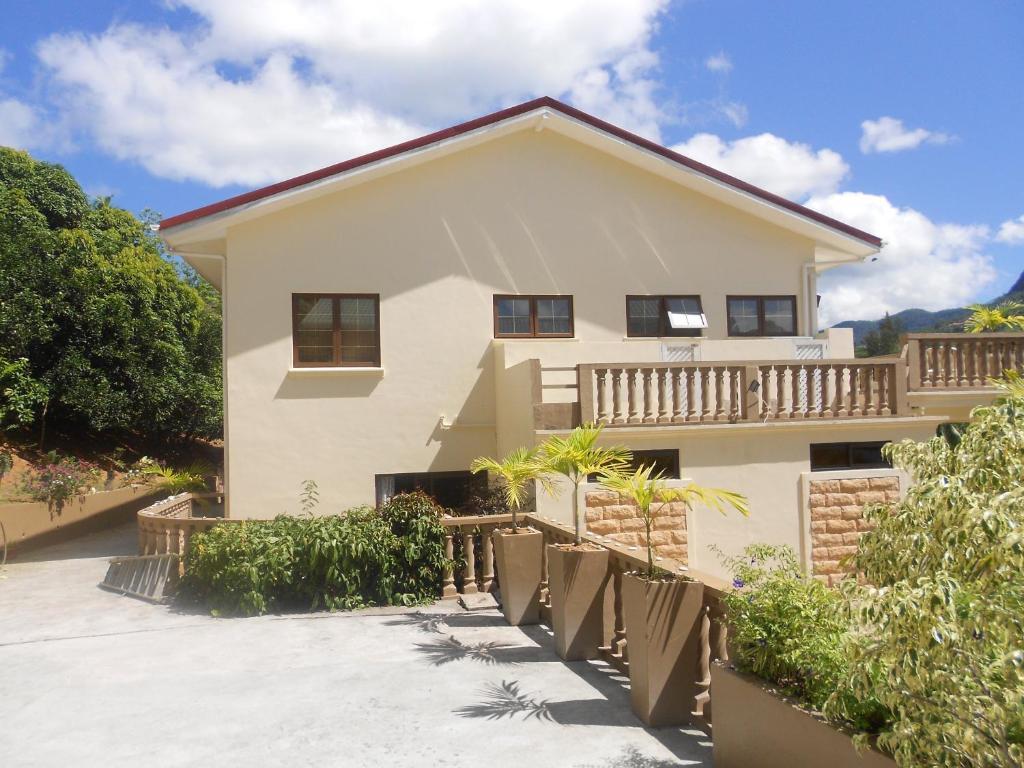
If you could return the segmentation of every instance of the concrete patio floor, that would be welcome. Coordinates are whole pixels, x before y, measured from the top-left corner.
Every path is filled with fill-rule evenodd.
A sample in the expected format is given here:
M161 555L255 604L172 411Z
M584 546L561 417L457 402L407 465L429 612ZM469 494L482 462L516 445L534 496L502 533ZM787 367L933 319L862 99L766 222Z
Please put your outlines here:
M630 711L625 681L603 663L558 661L544 627L512 628L496 612L466 613L447 603L415 610L378 609L359 612L218 619L145 603L98 589L109 556L135 553L135 528L130 525L27 554L0 572L0 753L3 766L336 766L576 766L650 768L711 764L710 740L697 730L645 729Z

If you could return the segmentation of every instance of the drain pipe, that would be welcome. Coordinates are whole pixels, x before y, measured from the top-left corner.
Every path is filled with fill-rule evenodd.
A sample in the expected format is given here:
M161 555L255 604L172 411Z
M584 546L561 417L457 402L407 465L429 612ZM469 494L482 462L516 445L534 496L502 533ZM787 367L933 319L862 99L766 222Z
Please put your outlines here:
M804 299L804 328L807 336L813 339L816 335L816 322L812 322L812 317L816 318L816 312L813 303L815 297L812 292L812 282L811 275L816 266L814 262L802 264L802 280Z

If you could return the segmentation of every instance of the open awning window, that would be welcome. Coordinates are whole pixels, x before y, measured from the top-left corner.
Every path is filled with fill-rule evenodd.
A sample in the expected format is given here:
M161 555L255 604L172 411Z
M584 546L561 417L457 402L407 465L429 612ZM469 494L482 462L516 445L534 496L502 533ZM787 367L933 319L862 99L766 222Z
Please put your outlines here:
M627 335L631 337L644 337L701 336L703 329L708 327L707 318L703 311L700 296L696 295L688 296L627 296Z
M681 313L668 311L668 321L671 328L676 330L685 329L700 329L707 328L707 321L706 316L702 313Z

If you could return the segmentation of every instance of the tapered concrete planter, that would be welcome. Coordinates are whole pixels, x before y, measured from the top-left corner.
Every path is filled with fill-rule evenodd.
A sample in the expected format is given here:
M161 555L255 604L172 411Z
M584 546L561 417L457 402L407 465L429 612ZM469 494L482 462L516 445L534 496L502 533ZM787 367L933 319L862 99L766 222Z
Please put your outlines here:
M532 529L520 528L515 532L511 529L495 529L492 535L499 581L503 613L507 622L513 626L538 624L540 620L540 586L542 577L543 533Z
M608 559L610 554L604 548L586 549L566 549L551 544L547 548L552 627L556 651L563 660L572 661L596 658L604 640L604 597L609 578Z
M849 735L772 693L763 682L721 665L713 665L711 672L711 697L714 721L713 738L713 755L715 768L748 768L755 765L761 768L816 768L820 766L831 768L896 768L893 759L875 750L868 750L858 755Z
M703 598L703 584L699 582L679 581L649 581L632 574L624 574L622 582L622 599L629 665L632 707L635 714L648 726L681 725L689 722L696 694L700 643L699 619Z

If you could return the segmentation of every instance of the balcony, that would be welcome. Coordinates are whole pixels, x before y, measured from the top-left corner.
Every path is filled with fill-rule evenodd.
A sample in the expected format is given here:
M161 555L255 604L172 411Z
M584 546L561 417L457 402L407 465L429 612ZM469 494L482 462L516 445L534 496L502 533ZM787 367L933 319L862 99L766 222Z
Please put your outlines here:
M994 333L986 334L908 334L901 356L856 359L600 363L545 367L533 359L534 429L556 430L593 422L612 428L671 427L696 425L761 424L913 417L924 413L956 420L963 419L972 407L990 403L998 391L990 382L1011 370L1024 370L1024 333Z

